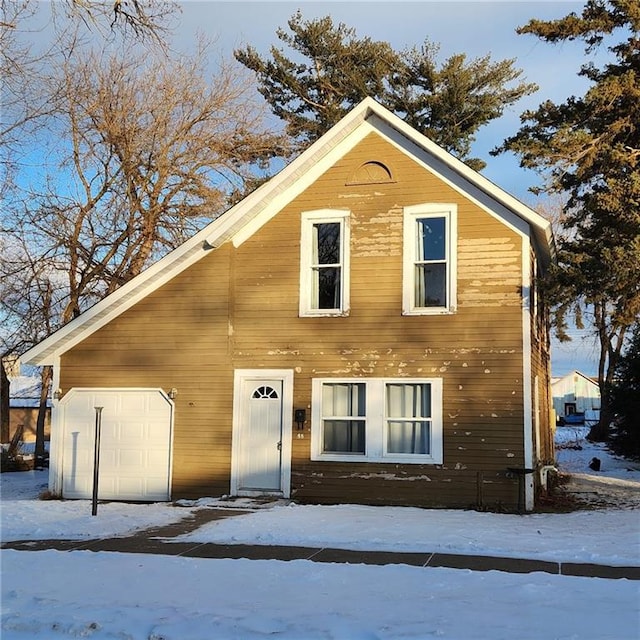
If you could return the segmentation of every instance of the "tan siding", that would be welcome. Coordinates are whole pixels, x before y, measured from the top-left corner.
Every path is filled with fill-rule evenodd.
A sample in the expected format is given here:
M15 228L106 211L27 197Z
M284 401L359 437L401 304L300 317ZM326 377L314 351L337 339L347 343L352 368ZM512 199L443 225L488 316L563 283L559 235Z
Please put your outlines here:
M230 247L222 247L103 328L63 357L61 385L65 391L74 386L122 387L126 386L176 388L174 432L173 496L219 495L229 490L233 372L229 363L228 346L228 280Z
M295 369L295 406L311 406L310 382L313 377L350 376L377 377L444 377L444 464L440 466L326 463L310 461L310 432L307 428L304 441L294 437L292 484L296 498L334 502L346 499L401 504L454 504L467 506L476 499L478 471L484 473L484 500L514 505L517 483L507 475L507 467L523 465L521 258L521 239L512 231L384 143L372 138L363 143L238 249L236 277L235 361L237 367L287 367ZM402 207L425 202L457 203L458 207L458 313L444 316L402 317ZM308 210L347 207L351 210L351 313L347 318L298 318L300 212ZM344 186L358 164L371 159L385 159L393 168L394 184ZM370 467L385 478L379 482L362 478ZM277 255L275 266L260 256ZM426 473L430 482L409 481Z

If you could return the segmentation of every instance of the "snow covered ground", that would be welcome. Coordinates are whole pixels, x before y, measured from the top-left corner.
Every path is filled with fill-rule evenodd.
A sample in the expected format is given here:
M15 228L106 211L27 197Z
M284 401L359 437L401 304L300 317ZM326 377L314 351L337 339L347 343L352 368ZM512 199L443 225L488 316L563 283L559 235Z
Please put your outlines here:
M2 550L2 640L76 638L150 640L266 639L397 639L438 637L459 640L540 640L637 640L640 636L640 582L537 574L514 574L434 568L324 564L300 560L290 562L204 559L110 553ZM601 508L562 514L509 515L458 511L340 505L334 507L283 505L212 523L184 537L193 541L338 547L353 549L466 553L619 565L640 566L640 466L612 457L602 448L586 444L582 429L565 428L558 431L560 469L574 473L572 489ZM191 511L221 503L209 498L177 507L166 505L101 504L96 518L88 501L43 501L35 499L46 486L46 475L40 471L0 475L2 540L120 536L180 519ZM591 473L587 464L595 455L602 460L601 472ZM604 509L607 495L615 496Z

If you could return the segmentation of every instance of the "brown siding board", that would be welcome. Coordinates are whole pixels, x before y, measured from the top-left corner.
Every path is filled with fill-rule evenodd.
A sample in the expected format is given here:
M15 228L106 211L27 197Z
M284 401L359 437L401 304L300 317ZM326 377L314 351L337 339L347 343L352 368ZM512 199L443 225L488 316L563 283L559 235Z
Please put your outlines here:
M474 470L440 471L426 470L416 478L405 476L390 479L388 470L369 468L359 472L351 467L325 468L320 473L309 467L293 478L298 481L296 499L328 503L338 503L347 500L361 503L423 506L428 507L448 507L455 506L465 508L478 506L478 489L481 484L484 505L500 505L509 510L517 508L517 481L503 473L485 472L481 476Z
M237 292L242 319L235 318L237 363L243 357L252 365L266 360L296 369L296 403L306 407L310 402L310 378L331 375L445 377L445 459L502 470L519 460L522 447L522 410L513 411L513 406L522 407L522 320L520 294L521 242L516 235L433 178L420 171L421 180L411 181L411 172L417 170L400 153L393 156L394 175L406 179L395 185L356 186L345 189L345 177L364 161L382 152L388 158L388 146L371 141L331 170L238 250ZM300 211L334 207L351 208L351 311L348 318L296 318L299 281L299 255L290 253L290 269L277 265L278 278L262 292L265 305L274 300L284 301L277 312L263 322L262 307L252 310L253 302L242 290L254 281L243 272L252 268L251 259L269 244L265 237L279 238L290 228L299 229ZM402 245L402 206L430 201L455 202L459 205L459 271L459 310L454 316L403 317L401 313ZM360 490L355 480L338 482L335 489L319 479L333 463L318 462L299 468L297 463L308 460L310 446L294 439L292 483L300 482L315 468L314 491L306 488L295 495L321 499L333 493L333 500L358 499L371 491L371 482L366 480ZM457 438L447 432L452 422L446 413L463 412L454 419L459 429L470 428L480 432L475 439ZM489 414L507 412L506 417L483 418L478 400ZM402 500L418 500L414 489L405 488ZM403 465L410 476L425 472L412 465ZM393 502L392 491L400 491L395 482L383 500ZM359 475L361 463L346 466L351 474ZM371 295L370 273L376 273L375 295ZM513 494L513 481L507 481L506 496ZM437 476L444 470L427 467L427 472ZM452 496L460 491L450 477ZM475 496L475 470L473 474L471 495ZM497 237L488 250L482 244ZM465 254L465 242L476 254ZM389 473L388 465L382 465L380 473ZM496 269L501 283L495 284ZM479 317L478 307L486 309ZM456 335L453 346L450 335Z

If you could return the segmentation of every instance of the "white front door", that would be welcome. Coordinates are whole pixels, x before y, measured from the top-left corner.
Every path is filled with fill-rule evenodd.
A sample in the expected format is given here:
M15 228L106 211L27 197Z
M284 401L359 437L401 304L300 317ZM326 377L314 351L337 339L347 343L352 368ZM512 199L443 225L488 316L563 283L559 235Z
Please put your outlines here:
M289 497L292 396L292 372L285 370L267 371L237 370L235 379L233 444L231 490L234 495L280 495Z

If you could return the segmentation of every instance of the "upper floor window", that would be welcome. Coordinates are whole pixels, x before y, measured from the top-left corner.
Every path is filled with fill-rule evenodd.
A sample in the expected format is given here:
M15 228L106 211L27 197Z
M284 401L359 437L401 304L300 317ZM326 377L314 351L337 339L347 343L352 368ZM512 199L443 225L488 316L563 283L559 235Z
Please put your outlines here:
M349 312L349 212L338 210L321 210L302 213L301 237L300 316L345 315Z
M455 311L456 301L456 257L457 207L452 204L424 204L404 208L403 235L404 258L403 263L403 313L407 315L413 314L448 313Z

